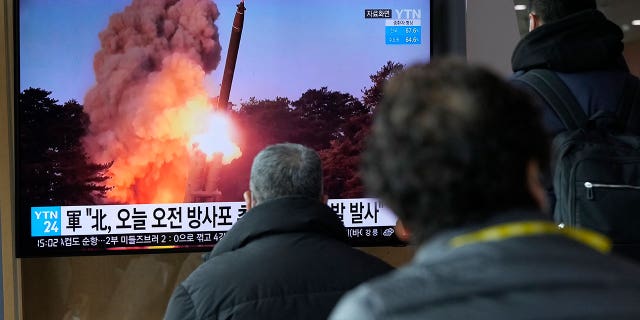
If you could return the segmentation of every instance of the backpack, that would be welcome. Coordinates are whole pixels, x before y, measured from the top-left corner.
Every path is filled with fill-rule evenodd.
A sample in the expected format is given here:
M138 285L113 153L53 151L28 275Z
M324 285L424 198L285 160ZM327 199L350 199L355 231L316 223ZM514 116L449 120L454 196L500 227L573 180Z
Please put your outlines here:
M622 96L616 114L601 112L588 118L569 89L556 73L548 70L536 69L528 72L518 79L531 86L540 97L555 111L567 130L559 134L552 141L552 165L553 185L556 201L553 211L555 221L561 226L574 226L588 228L607 235L612 241L614 251L640 259L640 134L640 80L630 75L625 82Z

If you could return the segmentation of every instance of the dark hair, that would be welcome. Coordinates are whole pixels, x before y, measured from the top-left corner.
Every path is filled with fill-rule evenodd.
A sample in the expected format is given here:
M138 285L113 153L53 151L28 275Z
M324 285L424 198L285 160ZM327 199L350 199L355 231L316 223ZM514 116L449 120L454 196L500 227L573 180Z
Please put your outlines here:
M538 208L527 187L526 168L529 160L536 160L544 171L548 163L548 143L539 112L527 95L483 68L470 66L458 60L443 60L410 67L389 81L385 87L382 101L376 111L372 132L363 155L363 178L369 191L383 200L412 231L415 240L422 242L439 230L484 220L496 212L519 208Z
M574 14L584 10L597 9L597 5L595 0L530 0L529 5L529 11L534 13L539 16L544 23L550 23L561 19L572 14Z
M314 150L299 144L287 143L281 143L268 146L257 154L252 164L250 178L250 189L254 200L258 203L282 197L295 195L308 197L316 199L320 199L322 195L322 169L320 157Z

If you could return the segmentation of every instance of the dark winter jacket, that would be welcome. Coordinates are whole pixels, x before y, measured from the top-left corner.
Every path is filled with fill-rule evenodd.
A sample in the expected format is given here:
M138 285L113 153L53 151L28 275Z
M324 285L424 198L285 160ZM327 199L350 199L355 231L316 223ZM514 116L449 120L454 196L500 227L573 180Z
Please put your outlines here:
M533 69L548 69L556 72L572 92L589 117L599 111L615 112L619 103L624 81L630 74L622 53L624 47L622 42L623 36L621 29L614 23L608 20L599 10L587 10L541 26L532 31L519 42L512 56L513 83L528 90L528 86L516 80L527 71ZM552 136L565 129L555 113L549 106L545 105L543 111L545 125Z
M505 239L472 242L458 247L452 246L451 238L503 223L526 220L540 221L541 213L511 212L498 216L486 224L441 233L420 248L412 263L389 274L366 283L349 293L340 301L331 316L330 320L426 319L640 319L640 267L615 257L603 254L580 242L561 234L547 233L509 237Z
M316 200L300 197L288 197L265 202L248 211L215 247L205 262L174 290L164 319L178 320L193 319L325 319L343 293L364 281L391 270L390 266L378 259L351 247L346 242L346 230L337 216L329 207Z
M625 80L629 77L634 77L630 73L622 53L624 46L622 42L623 34L620 28L614 23L608 20L599 10L587 10L566 17L555 22L544 24L526 35L518 44L512 56L512 66L514 73L512 83L530 93L541 107L544 124L551 138L566 129L554 110L527 85L518 79L528 71L534 69L547 69L555 72L570 90L589 118L599 112L615 114L621 100ZM547 173L546 185L550 209L555 206L555 196L551 182L551 173Z

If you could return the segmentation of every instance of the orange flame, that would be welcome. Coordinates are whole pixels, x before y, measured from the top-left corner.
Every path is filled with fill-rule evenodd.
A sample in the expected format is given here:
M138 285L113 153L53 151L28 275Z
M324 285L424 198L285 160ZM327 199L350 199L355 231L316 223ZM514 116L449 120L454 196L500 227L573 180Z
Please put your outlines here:
M85 148L96 162L103 163L115 160L109 171L109 186L113 187L107 195L109 202L124 203L170 203L183 201L190 167L184 165L190 161L194 143L211 157L224 153L227 162L240 156L240 150L236 147L216 148L204 150L211 141L214 146L235 146L231 139L233 126L224 114L214 112L204 85L205 73L201 67L184 54L176 53L164 58L161 70L150 73L145 81L125 87L117 107L109 107L109 91L101 87L90 91L87 96L86 108L91 118L92 132L85 140ZM210 119L227 119L223 121Z
M222 164L228 164L233 160L239 158L242 154L239 147L233 142L232 135L232 125L230 119L225 115L219 112L213 112L205 122L206 124L206 132L194 135L191 139L191 143L197 148L208 155L208 161L217 153L222 154Z

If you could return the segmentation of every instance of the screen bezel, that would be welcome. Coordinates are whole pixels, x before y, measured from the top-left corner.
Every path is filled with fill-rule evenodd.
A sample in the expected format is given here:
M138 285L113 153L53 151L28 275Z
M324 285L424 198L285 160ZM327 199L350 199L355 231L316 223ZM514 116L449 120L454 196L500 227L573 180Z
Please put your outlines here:
M20 90L20 0L14 0L13 7L13 24L14 84L13 135L14 151L13 155L14 167L14 192L15 206L14 204L15 242L16 256L21 258L40 257L80 256L97 255L125 255L145 253L203 252L211 248L196 247L153 250L146 249L114 251L107 250L91 251L68 251L64 250L58 251L39 251L31 246L28 240L32 239L31 235L30 216L22 210L22 205L20 191L20 177L21 167L19 146L20 142L20 113L16 112ZM448 8L447 0L431 0L429 8L430 14L429 38L431 42L429 46L428 59L445 55L450 51L450 45L445 42L442 36L436 36L435 29L444 30L450 28L443 25L446 21L435 16L433 11L444 6ZM355 246L397 246L406 244L396 238L396 241L381 243L365 243L351 242Z

